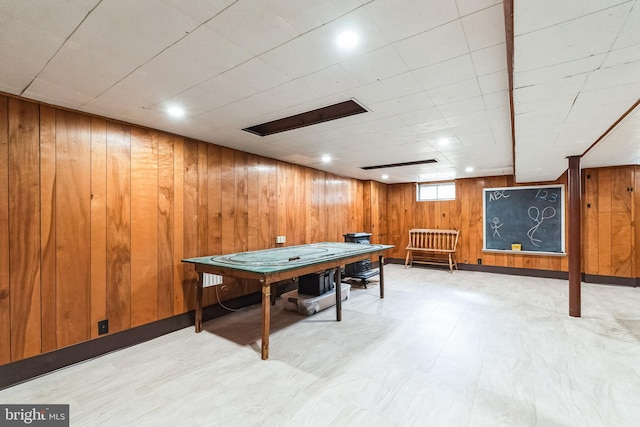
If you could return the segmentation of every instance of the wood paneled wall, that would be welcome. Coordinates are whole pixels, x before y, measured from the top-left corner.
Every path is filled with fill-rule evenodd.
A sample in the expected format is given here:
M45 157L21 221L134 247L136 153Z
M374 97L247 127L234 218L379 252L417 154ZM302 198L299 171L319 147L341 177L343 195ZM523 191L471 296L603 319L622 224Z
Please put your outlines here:
M482 251L483 243L482 202L483 188L504 187L513 186L512 176L496 176L492 177L461 179L456 181L456 200L448 201L420 202L416 201L416 184L397 184L388 186L389 243L395 245L395 249L389 253L388 257L403 259L406 255L405 247L408 243L408 230L412 228L425 228L458 229L460 233L456 255L459 263L477 264L480 258L483 265L562 271L569 269L567 257L518 254L502 254ZM554 183L566 183L566 175Z
M99 337L96 322L108 318L111 334L187 311L195 306L195 274L192 266L181 264L181 258L275 247L275 235L286 235L286 245L326 241L342 241L342 234L364 230L364 182L355 180L153 130L120 123L10 97L0 96L0 365ZM219 291L222 300L257 291L255 283L242 282ZM214 289L205 291L205 304L218 302Z
M602 276L637 277L637 266L639 254L635 254L635 247L640 248L640 237L635 226L635 207L640 201L637 191L640 187L636 183L638 174L636 173L637 165L593 169L584 169L583 174L583 269L585 273Z

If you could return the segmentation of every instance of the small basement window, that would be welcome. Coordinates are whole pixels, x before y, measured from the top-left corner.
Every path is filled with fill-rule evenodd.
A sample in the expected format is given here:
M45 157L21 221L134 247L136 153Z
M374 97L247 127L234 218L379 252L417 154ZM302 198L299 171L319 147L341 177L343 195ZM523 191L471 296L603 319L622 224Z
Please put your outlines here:
M429 184L417 184L417 201L427 201L450 200L455 200L456 196L455 191L455 182L445 182L447 183Z

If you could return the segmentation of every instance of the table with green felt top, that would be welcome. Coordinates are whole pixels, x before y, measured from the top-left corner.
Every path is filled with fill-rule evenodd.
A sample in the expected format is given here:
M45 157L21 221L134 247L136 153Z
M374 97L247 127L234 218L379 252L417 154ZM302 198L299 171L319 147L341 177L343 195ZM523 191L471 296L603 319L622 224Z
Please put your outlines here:
M220 255L183 259L182 262L193 264L198 275L196 299L195 329L197 333L202 330L203 274L208 273L232 278L256 280L260 283L262 291L262 360L268 359L269 351L271 288L273 283L312 273L316 273L332 269L336 270L335 279L337 284L341 283L341 269L344 265L370 258L377 255L379 259L380 298L384 298L384 252L395 246L389 245L331 242L322 242L302 245ZM336 302L336 320L341 321L341 286L335 286Z

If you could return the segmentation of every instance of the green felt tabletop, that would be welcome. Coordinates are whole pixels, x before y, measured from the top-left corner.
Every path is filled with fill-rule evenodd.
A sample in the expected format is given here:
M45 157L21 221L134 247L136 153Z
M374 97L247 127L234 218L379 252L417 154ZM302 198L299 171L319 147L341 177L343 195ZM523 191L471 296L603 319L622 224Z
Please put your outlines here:
M333 242L317 243L245 252L183 259L181 262L208 265L246 271L256 273L272 273L290 270L316 264L348 258L354 256L378 252L393 248L394 245L368 244Z

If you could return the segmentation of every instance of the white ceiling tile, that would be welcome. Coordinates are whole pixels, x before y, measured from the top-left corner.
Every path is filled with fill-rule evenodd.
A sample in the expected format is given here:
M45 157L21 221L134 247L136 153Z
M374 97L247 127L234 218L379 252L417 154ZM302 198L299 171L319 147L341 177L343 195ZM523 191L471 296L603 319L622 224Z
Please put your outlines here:
M378 0L368 4L366 8L390 41L394 42L442 25L457 19L458 13L455 1L429 0Z
M515 88L537 84L573 76L583 73L588 73L597 70L605 60L607 54L600 54L563 63L529 70L524 70L515 63L514 76L514 86Z
M445 118L474 113L483 112L485 108L482 97L478 96L476 97L470 98L460 101L438 106L438 109L442 114Z
M120 58L136 59L139 65L149 60L168 46L182 38L198 26L198 21L181 13L171 6L165 3L152 0L139 0L130 3L125 0L102 2L86 19L69 40L75 44L90 49L99 49L105 52L111 52ZM73 52L66 52L66 46L60 51L73 58ZM122 13L123 3L127 3L127 13ZM153 9L153 13L148 12Z
M438 119L440 120L420 121L410 125L411 129L422 138L426 140L438 140L442 138L451 138L455 136L448 123L445 119Z
M77 24L96 5L96 0L71 2L63 1L52 3L43 3L38 1L27 0L21 1L4 2L1 7L0 20L0 56L2 60L0 79L1 90L16 94L20 94L38 74L73 31ZM70 105L76 105L77 99L75 95L70 94L64 100ZM41 83L40 88L51 87L57 90L58 86ZM48 98L50 102L54 98L42 95L41 99Z
M509 105L509 94L507 90L500 92L496 92L488 94L484 94L482 95L485 106L488 109L505 106L508 107Z
M168 104L176 103L183 106L189 115L197 116L207 111L212 110L237 101L253 95L256 91L226 74L221 74L180 94L169 99L157 106L160 108L166 108Z
M176 74L175 79L179 77L179 69L187 69L189 81L201 82L207 79L239 65L251 59L253 55L249 51L245 50L222 35L205 26L201 26L191 33L166 49L142 67L143 71L149 69L151 74L161 69L169 68Z
M61 86L43 79L39 78L34 80L27 90L23 94L23 96L33 99L69 108L79 109L84 105L90 102L93 98L80 91L72 90L67 86Z
M199 0L195 1L173 0L162 0L182 13L202 23L207 21L223 11L235 2L234 0Z
M422 87L411 72L408 72L403 74L354 88L350 92L351 96L357 99L365 105L370 105L379 102L424 91Z
M447 116L446 119L450 126L453 128L464 126L476 125L477 124L480 128L489 127L488 123L488 119L485 111L480 111L478 112L470 113L461 115ZM460 137L464 134L460 132L459 135ZM475 127L473 133L476 134Z
M289 22L271 9L262 1L240 1L234 3L222 13L217 16L206 24L210 28L223 35L244 49L255 55L259 55L284 43L294 38L300 34ZM247 31L248 27L252 31Z
M286 74L289 78L294 79L331 66L336 63L336 58L328 54L314 43L308 35L303 35L284 44L261 55L260 58Z
M621 3L621 0L591 0L571 1L537 0L534 2L516 2L514 5L514 17L515 36L533 32L544 28L548 28L559 24L577 20L582 17L595 14L601 11L605 11ZM590 31L587 26L585 31Z
M371 18L364 8L360 8L322 26L307 35L314 44L325 51L336 62L341 62L346 60L380 48L390 43ZM347 30L355 32L360 36L358 45L352 48L345 49L338 46L337 41L338 35Z
M502 70L497 72L483 75L478 77L478 82L480 86L481 92L484 94L490 94L496 92L500 92L508 90L508 74L506 70Z
M276 13L284 19L301 33L305 32L323 25L328 21L332 21L341 16L360 7L361 3L357 0L325 0L321 1L313 0L298 0L294 1L286 0L265 0L265 4Z
M584 90L589 91L618 86L622 86L635 83L640 81L640 58L636 59L638 60L614 67L602 68L591 73L588 77Z
M587 78L587 74L580 74L572 77L568 77L563 79L519 88L514 90L514 104L523 104L547 100L551 100L567 95L574 95L578 94L585 84Z
M640 42L640 8L637 0L635 0L634 6L632 8L623 27L617 36L614 44L612 50L617 50L638 45Z
M632 62L638 61L640 57L640 42L638 44L628 47L612 51L611 50L602 64L602 68L606 68L614 66L620 66ZM640 35L638 39L640 41Z
M640 109L636 108L633 112L626 117L619 125L609 133L583 157L580 164L584 167L591 167L614 166L624 164L638 164L640 160ZM623 152L623 157L619 154Z
M559 97L550 102L546 100L528 103L518 104L515 110L515 117L522 119L529 117L534 117L548 115L559 116L558 121L563 121L574 104L575 98L574 94L562 97Z
M589 109L597 108L616 111L621 111L619 106L622 106L622 110L625 111L633 105L637 99L637 94L640 93L640 82L631 84L589 91L583 91L576 97L572 110Z
M608 52L612 45L629 12L630 1L619 6L588 15L536 31L514 37L514 61L520 72L568 62ZM597 27L597 31L591 30Z
M502 0L456 0L457 5L461 16L469 15L470 14L495 5L502 5Z
M289 110L297 106L317 100L320 95L314 87L308 84L302 79L297 79L254 95L245 98L224 107L237 114L247 116L247 121L252 121L247 126L284 117L281 110ZM304 111L296 111L293 114L299 113ZM253 112L248 116L247 111ZM313 108L318 108L323 105L319 105Z
M381 112L382 114L395 115L417 110L421 110L429 108L434 106L432 101L425 92L418 93L392 99L369 105L371 111Z
M130 5L129 13L123 14L118 2L102 3L87 18L50 61L39 76L54 85L72 87L90 97L95 97L107 89L113 84L161 52L166 46L176 42L197 25L195 21L177 12L170 6L144 0ZM154 14L144 13L153 6ZM116 61L105 61L105 57L119 59ZM149 19L140 20L138 16L145 16ZM94 77L94 83L90 81L89 77ZM112 31L115 25L119 31Z
M5 92L10 93L15 95L19 95L29 84L32 80L31 76L22 72L17 72L10 69L5 69L4 64L0 64L0 75L3 77L0 81L0 92Z
M406 125L424 124L433 122L438 121L444 121L442 115L435 106L427 109L419 110L415 110L399 114L398 113L398 118Z
M345 72L339 65L336 65L322 70L298 79L312 90L319 94L321 93L325 95L340 93L359 86L358 82Z
M466 54L469 50L463 28L459 20L456 20L431 30L397 42L393 45L408 67L413 70L437 63Z
M244 85L258 92L260 92L282 84L289 80L285 74L262 60L256 57L224 73L229 79L234 81L238 85Z
M436 105L441 105L479 96L480 96L480 89L475 78L450 85L426 91L429 96Z
M403 74L409 71L392 46L386 46L381 48L352 59L345 61L340 64L343 69L357 81L361 84L365 84L386 79L387 78Z
M462 24L466 35L470 50L473 51L489 47L498 44L505 43L505 34L504 13L502 5L499 4L461 18Z
M424 89L432 89L449 85L453 83L474 78L475 74L470 55L462 55L462 56L446 61L419 69L413 72L416 78L421 84Z
M481 76L498 72L507 69L506 58L506 45L503 43L483 49L477 51L471 52L471 56L475 70L478 76Z
M199 28L142 66L112 87L101 97L112 102L119 98L127 97L139 106L152 107L170 98L181 94L221 73L247 61L251 58L250 54L218 34L203 26Z
M499 128L510 129L509 117L510 115L508 106L502 106L493 108L489 108L485 110L490 123L493 129Z

